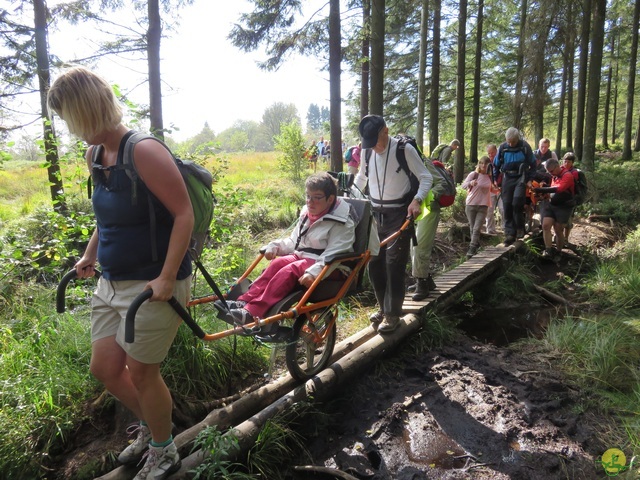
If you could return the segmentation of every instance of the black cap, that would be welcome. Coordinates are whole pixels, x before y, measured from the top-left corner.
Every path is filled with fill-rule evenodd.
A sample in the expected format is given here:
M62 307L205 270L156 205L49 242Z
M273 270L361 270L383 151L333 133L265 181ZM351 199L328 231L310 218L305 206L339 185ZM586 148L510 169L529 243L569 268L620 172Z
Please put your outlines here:
M359 131L362 141L362 149L367 149L372 148L378 143L378 135L386 125L385 121L382 116L376 115L368 115L363 117L359 125Z

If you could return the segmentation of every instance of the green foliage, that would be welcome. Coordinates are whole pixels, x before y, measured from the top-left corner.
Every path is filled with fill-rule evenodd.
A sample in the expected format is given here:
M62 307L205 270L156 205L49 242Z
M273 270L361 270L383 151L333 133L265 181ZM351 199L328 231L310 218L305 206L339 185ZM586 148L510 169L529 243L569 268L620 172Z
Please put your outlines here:
M591 385L595 382L606 389L632 394L640 386L640 375L636 368L640 361L640 351L637 347L640 337L640 330L631 326L629 317L613 316L597 316L588 318L567 317L561 321L557 320L550 324L545 334L544 341L546 345L562 356L564 366L585 385ZM635 404L640 405L640 400Z
M635 231L629 234L624 242L618 244L612 248L602 251L600 255L601 259L593 270L587 276L585 282L587 289L586 294L590 300L596 300L600 305L609 306L618 310L632 310L640 308L640 270L638 265L640 261L640 226Z
M5 228L0 236L0 278L6 278L10 271L15 279L21 281L32 278L51 281L58 277L61 271L69 268L74 264L74 259L80 256L94 228L93 214L86 211L69 212L66 216L47 208L39 208L33 215L13 222Z
M207 452L208 456L202 464L198 466L194 472L194 480L207 480L211 479L230 480L250 479L255 477L235 471L242 465L227 460L228 457L238 450L238 439L231 433L224 434L218 430L216 426L211 426L206 428L198 434L194 445L194 449L201 449Z
M330 113L328 108L324 106L320 107L316 104L310 104L307 114L306 118L307 122L307 127L310 133L313 133L317 135L321 135L323 130L324 123L330 121Z
M491 287L488 291L483 291L482 297L484 297L488 303L494 305L503 304L510 301L518 304L522 303L526 303L528 299L532 299L536 293L534 288L535 280L531 265L524 262L509 262L504 270L500 275L496 277Z
M73 315L51 316L51 291L47 288L28 282L19 286L3 306L3 317L0 321L0 344L3 353L0 357L0 406L0 427L3 432L3 440L0 444L0 470L6 478L37 478L51 456L65 445L78 423L82 421L83 404L98 391L97 383L89 374L90 339L87 333L86 309Z
M589 185L589 196L588 203L578 208L578 214L595 213L602 216L614 219L616 222L627 225L637 225L640 221L640 178L640 161L633 161L621 162L617 160L611 161L601 161L596 167L596 172L586 172Z
M284 172L289 175L292 180L297 183L302 182L302 175L306 167L306 161L304 157L305 149L305 143L301 128L296 121L282 126L281 134L274 137L276 150L280 152L279 163L279 168Z
M250 451L247 459L247 463L251 472L258 474L263 478L278 480L286 478L282 466L285 459L292 458L294 454L306 451L303 437L294 429L299 413L294 409L286 411L274 418L267 421L259 433L255 444Z

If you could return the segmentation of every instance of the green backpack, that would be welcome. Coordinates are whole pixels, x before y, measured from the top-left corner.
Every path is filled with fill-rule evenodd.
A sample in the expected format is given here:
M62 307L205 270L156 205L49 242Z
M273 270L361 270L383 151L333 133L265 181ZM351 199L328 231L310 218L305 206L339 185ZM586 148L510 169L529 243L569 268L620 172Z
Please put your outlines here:
M123 167L132 182L132 204L137 203L137 193L138 181L142 182L136 170L133 161L133 149L138 142L145 139L153 139L162 144L171 154L184 180L190 198L194 213L194 225L191 235L191 245L189 251L194 260L198 259L209 237L210 226L213 216L216 200L212 190L213 178L211 173L204 167L194 162L180 159L175 157L167 145L159 139L151 135L139 132L130 135L126 142L122 159ZM155 230L155 213L151 196L149 198L151 231ZM101 155L102 145L93 148L92 157L92 164L96 164ZM154 240L151 247L153 260L157 262L157 245ZM155 239L155 233L151 237Z

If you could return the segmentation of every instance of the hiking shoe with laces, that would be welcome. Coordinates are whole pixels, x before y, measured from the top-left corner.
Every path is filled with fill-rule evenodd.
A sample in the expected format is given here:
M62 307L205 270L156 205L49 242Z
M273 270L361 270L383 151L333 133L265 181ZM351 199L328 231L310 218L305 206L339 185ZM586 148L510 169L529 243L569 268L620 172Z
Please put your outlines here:
M508 246L513 244L516 240L515 236L511 235L507 235L504 240L504 245Z
M151 440L151 433L148 426L140 424L133 424L128 427L126 431L129 436L137 435L132 442L118 455L118 461L122 464L137 464L142 459L143 455L148 448Z
M146 461L143 467L134 478L134 480L161 480L166 478L171 474L179 470L181 466L181 461L175 442L171 442L167 447L158 447L150 446L146 454Z
M397 316L389 315L385 315L383 320L380 324L378 328L378 333L389 333L395 330L399 326L400 318Z
M382 323L384 319L384 315L382 311L380 310L377 311L370 315L369 319L371 323L372 328L376 331L377 331L380 324L381 323Z
M470 246L466 254L467 257L470 258L477 254L479 247L479 246L474 245L470 245Z

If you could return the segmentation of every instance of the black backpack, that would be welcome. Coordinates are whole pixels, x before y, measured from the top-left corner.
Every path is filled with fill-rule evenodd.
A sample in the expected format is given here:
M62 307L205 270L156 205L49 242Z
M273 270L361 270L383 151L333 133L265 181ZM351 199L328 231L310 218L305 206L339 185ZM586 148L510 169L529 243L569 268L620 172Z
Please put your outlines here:
M417 193L419 188L419 180L409 168L404 151L406 145L409 144L413 146L423 160L424 158L421 151L418 147L414 138L406 135L397 135L393 137L398 141L396 155L399 165L399 169L395 172L398 173L400 169L405 172L409 178L411 187L409 193L407 193L403 199L403 203L409 205ZM365 174L368 179L369 173L369 161L371 157L372 149L367 149L365 156Z
M585 174L582 170L576 168L575 170L578 172L578 179L575 183L575 201L576 205L582 205L586 201L588 194L588 190L589 188L587 178Z

